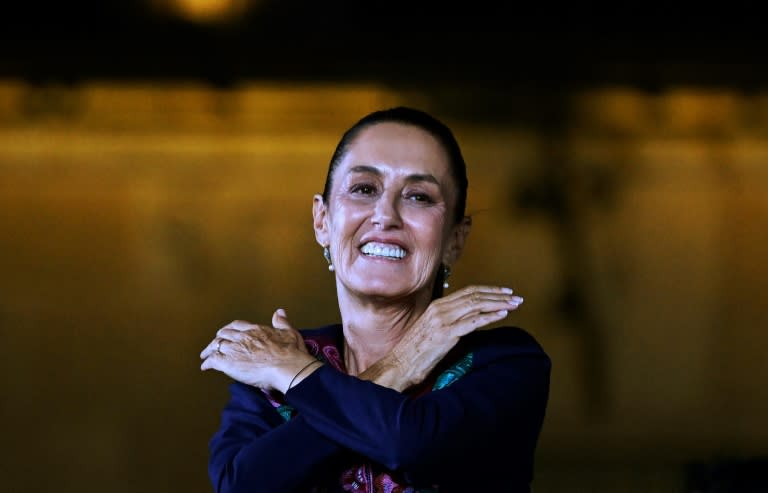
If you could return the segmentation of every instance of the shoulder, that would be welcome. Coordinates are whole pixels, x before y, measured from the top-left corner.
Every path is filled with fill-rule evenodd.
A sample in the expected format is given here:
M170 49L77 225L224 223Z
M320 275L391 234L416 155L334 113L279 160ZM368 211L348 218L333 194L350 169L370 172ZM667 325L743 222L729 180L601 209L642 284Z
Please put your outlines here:
M303 338L306 345L309 351L316 356L322 348L334 348L339 351L342 346L343 336L342 328L340 324L331 324L312 328L308 328L300 329L299 332Z
M474 349L497 348L522 354L546 354L543 348L536 338L527 331L521 328L513 326L503 326L491 329L477 330L466 335L461 339L467 344Z
M341 324L329 324L327 325L299 329L299 332L305 340L320 339L326 338L331 339L335 339L341 335Z
M550 362L549 356L536 338L524 329L512 326L502 326L497 328L475 331L463 337L461 343L465 350L473 353L477 363L508 357L539 359L549 367Z
M299 331L310 354L321 360L331 364L335 369L345 372L344 369L342 353L343 343L343 332L341 324L332 324L314 328L306 328Z

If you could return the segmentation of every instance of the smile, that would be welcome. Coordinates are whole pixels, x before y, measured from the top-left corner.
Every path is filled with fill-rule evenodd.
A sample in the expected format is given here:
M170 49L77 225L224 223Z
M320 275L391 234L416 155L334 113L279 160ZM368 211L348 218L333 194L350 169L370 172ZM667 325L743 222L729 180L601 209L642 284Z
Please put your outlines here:
M406 251L402 248L396 245L373 242L369 242L362 246L360 250L365 255L369 256L393 259L403 259L406 255Z

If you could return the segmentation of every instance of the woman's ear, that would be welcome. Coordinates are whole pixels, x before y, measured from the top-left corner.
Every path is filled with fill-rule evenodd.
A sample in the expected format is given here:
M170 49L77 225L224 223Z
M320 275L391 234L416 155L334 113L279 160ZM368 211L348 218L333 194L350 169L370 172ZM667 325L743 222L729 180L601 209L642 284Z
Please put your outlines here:
M321 194L315 194L313 200L313 223L316 240L320 245L324 247L329 245L329 235L327 223L327 207Z
M444 265L452 266L459 258L463 251L466 239L471 229L472 224L472 220L470 216L464 216L460 222L454 226L449 239L449 243L444 253L443 261Z

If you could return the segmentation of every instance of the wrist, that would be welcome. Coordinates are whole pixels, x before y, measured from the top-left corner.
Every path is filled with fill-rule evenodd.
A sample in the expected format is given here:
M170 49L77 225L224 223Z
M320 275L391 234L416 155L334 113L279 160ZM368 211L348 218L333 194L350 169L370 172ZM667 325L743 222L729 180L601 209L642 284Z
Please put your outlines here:
M398 385L400 391L405 389L418 382L415 372L415 365L407 363L411 361L408 355L409 348L406 345L405 351L398 346L396 346L390 353L390 364L389 368L390 372L397 375Z
M428 339L424 339L416 343L412 342L408 344L397 345L391 353L392 357L400 371L402 382L405 387L421 383L441 360L458 341L459 337L447 337L439 338L435 337Z
M308 376L324 364L313 357L309 356L307 358L303 358L290 365L283 368L279 371L279 375L276 384L275 389L284 394L297 385Z

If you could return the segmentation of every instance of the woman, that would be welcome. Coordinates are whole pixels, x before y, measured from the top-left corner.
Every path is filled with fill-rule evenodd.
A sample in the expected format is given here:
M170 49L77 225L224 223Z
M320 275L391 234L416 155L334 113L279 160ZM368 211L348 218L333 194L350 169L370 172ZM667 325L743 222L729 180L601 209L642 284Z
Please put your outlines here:
M464 159L451 131L435 118L418 110L400 107L366 115L345 133L332 157L323 194L313 197L314 232L335 277L342 323L295 331L282 308L273 313L272 326L236 321L221 329L201 354L203 370L219 370L234 379L219 429L210 442L209 474L216 492L422 492L529 491L535 450L548 398L550 360L530 334L513 327L476 330L504 319L524 301L506 287L472 285L443 296L450 268L459 257L472 222L465 215L467 180Z

